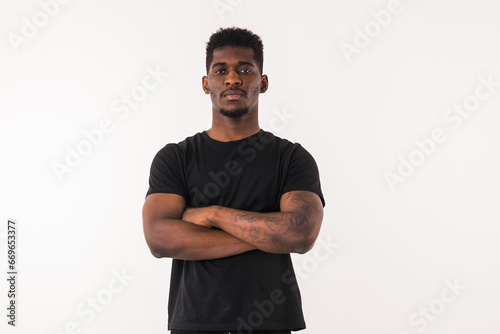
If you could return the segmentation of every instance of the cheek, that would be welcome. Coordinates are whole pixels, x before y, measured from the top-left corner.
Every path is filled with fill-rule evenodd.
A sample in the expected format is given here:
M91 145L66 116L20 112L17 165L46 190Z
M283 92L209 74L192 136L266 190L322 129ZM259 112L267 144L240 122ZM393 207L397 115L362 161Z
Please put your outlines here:
M261 84L257 85L254 87L252 87L250 93L251 91L251 95L256 96L254 95L259 95L260 91L260 85Z
M220 87L214 82L210 82L208 85L209 93L212 100L213 100L219 97Z
M216 99L217 94L213 91L210 91L210 96L212 100Z
M212 88L214 87L209 87L209 93L212 100L215 100L218 96L217 90L215 89Z

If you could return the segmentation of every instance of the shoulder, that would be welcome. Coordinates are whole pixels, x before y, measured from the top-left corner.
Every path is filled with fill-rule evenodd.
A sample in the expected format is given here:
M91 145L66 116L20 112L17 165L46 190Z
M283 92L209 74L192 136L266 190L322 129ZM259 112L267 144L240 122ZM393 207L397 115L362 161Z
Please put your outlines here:
M310 156L310 154L300 143L292 141L288 139L279 137L270 132L266 131L262 131L264 132L264 136L268 138L274 138L271 140L273 140L280 151L284 151L294 155L295 156Z
M202 138L203 136L202 131L192 136L188 137L180 142L174 143L169 143L167 144L157 152L157 156L172 156L184 155L186 151L195 146L203 140Z

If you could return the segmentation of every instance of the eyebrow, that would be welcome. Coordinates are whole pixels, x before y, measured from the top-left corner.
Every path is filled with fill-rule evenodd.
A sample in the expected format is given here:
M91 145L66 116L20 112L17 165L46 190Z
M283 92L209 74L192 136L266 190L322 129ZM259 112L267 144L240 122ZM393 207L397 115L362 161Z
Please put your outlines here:
M238 66L244 65L248 65L252 67L255 67L253 63L244 61L239 61L238 64ZM225 62L220 62L212 64L211 68L218 66L225 66L228 64Z

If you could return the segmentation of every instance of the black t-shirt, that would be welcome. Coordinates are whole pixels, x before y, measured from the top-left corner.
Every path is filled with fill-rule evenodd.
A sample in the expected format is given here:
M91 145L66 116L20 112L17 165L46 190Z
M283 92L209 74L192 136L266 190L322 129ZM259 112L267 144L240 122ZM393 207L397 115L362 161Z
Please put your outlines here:
M317 166L313 158L301 145L275 136L269 132L262 130L252 136L236 141L220 142L211 138L203 131L177 144L168 144L156 154L151 167L148 195L154 193L173 193L184 197L188 207L199 207L215 205L256 212L280 212L280 197L288 191L297 190L312 191L319 195L324 206ZM256 330L305 329L305 324L302 313L301 298L291 259L290 254L274 254L254 250L244 253L214 260L190 261L173 259L168 306L168 329L197 330L241 330L244 334Z

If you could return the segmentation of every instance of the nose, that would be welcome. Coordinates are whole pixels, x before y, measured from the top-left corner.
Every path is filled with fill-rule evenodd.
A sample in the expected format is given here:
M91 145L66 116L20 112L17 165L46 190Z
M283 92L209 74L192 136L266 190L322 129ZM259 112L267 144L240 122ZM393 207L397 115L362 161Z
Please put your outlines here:
M228 86L236 85L240 85L241 84L241 80L236 70L230 70L225 80L225 84Z

